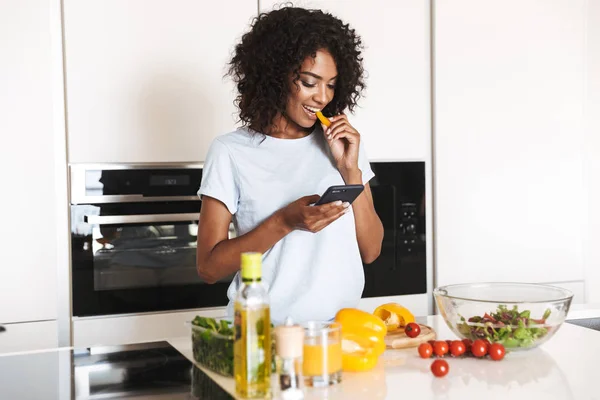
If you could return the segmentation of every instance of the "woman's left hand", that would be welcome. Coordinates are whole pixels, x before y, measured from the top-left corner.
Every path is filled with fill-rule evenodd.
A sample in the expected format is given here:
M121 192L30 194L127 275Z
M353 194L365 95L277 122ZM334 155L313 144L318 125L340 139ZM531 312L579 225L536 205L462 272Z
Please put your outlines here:
M350 125L346 115L342 113L333 117L329 118L332 122L329 128L322 124L326 140L329 145L337 167L342 173L358 169L358 158L360 139L360 133Z

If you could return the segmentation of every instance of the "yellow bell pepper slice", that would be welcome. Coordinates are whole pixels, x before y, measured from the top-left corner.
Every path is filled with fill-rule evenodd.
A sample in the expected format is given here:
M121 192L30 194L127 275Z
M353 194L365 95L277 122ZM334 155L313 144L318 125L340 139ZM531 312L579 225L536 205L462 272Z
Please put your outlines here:
M317 117L320 121L322 123L327 127L328 127L331 125L331 121L323 115L321 111L317 111L316 114Z
M410 323L415 321L415 317L408 309L397 303L387 303L376 308L373 314L382 320L386 326L387 331L391 332L404 327Z
M386 345L383 337L369 330L363 328L352 332L342 334L342 351L349 352L358 352L356 351L366 352L374 355L378 357L385 351Z
M386 335L387 331L386 325L382 319L372 314L358 309L350 308L340 309L336 315L335 321L341 324L342 328L342 334L355 332L360 329L367 329L382 337Z
M367 371L372 369L376 366L378 361L378 357L373 355L368 355L362 352L355 352L351 353L342 353L342 367L343 371L350 372L358 372Z
M352 372L366 371L372 369L377 363L378 358L385 351L386 347L384 338L387 332L385 324L380 318L367 312L352 308L341 309L336 315L335 321L341 324L342 354L342 370Z

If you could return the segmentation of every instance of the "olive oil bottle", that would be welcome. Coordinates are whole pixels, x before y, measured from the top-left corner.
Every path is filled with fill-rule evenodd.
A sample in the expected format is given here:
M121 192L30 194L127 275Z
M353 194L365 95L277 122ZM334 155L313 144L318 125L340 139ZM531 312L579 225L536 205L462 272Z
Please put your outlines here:
M262 253L242 253L241 258L241 274L242 284L238 291L234 304L234 327L235 331L234 352L234 372L237 395L246 398L267 398L271 396L270 379L272 368L271 350L272 352L270 311L268 293L261 281L262 271Z

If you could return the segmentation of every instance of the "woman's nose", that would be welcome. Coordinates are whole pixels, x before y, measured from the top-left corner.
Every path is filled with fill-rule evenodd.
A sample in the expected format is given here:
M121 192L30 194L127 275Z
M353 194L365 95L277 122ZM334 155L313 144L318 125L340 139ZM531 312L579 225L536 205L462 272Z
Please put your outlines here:
M330 95L329 96L327 85L319 85L318 90L315 94L313 98L315 101L324 106L324 105L328 104L331 100Z

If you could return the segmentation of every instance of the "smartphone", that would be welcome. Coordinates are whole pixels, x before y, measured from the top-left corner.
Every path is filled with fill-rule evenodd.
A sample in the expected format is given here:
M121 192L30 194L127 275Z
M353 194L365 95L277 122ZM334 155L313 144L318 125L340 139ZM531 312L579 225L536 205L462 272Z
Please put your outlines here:
M347 202L351 204L362 192L364 189L364 185L360 184L353 185L341 185L333 186L329 187L321 197L314 205L321 205L336 201Z

